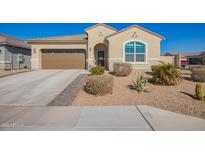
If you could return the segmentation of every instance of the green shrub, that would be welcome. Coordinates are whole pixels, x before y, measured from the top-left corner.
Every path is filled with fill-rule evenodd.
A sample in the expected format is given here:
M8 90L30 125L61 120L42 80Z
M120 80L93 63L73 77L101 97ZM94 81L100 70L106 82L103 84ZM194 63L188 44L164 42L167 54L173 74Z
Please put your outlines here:
M205 68L192 68L191 71L192 72L191 76L194 81L201 82L205 82Z
M159 65L154 69L153 70L152 76L153 74L153 76L151 80L155 83L157 84L164 85L176 85L182 81L182 75L180 70L178 66L170 64L163 64Z
M91 75L93 76L88 76L86 80L86 82L84 88L84 89L87 93L92 94L97 96L100 95L102 96L109 93L112 93L113 87L113 77L106 75Z
M197 94L195 94L197 99L203 101L204 101L205 96L204 93L204 89L202 85L200 84L196 84L195 93Z
M101 66L95 66L91 68L90 71L92 75L99 75L104 74L105 68Z
M139 77L138 75L135 81L134 80L131 86L132 89L136 90L140 93L141 92L149 92L148 80L143 76L141 74Z
M113 63L113 67L114 75L119 76L128 76L132 71L132 65L130 63L116 62L117 63Z
M151 68L152 72L153 72L161 65L152 65Z

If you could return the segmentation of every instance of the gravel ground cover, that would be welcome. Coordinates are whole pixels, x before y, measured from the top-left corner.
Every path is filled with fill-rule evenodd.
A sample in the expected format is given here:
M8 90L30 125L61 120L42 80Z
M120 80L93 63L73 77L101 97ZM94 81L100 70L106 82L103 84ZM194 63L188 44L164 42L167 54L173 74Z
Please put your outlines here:
M147 105L167 110L197 117L204 118L205 112L205 102L199 101L192 97L193 93L194 94L196 82L192 81L191 76L190 77L191 72L186 70L182 70L183 76L183 82L176 86L164 86L156 85L149 83L150 88L150 92L146 93L139 93L135 90L131 90L128 86L136 76L138 74L143 74L147 78L151 78L150 71L146 70L135 70L127 77L117 77L113 76L114 78L114 82L113 93L103 96L95 96L88 94L81 89L78 93L75 99L72 104L74 106L97 106L128 105ZM205 82L202 82L203 86L205 87Z
M82 86L83 86L84 80L87 75L88 74L81 74L73 81L58 95L47 105L50 106L68 106L72 105L72 103L76 96L79 90L81 90Z

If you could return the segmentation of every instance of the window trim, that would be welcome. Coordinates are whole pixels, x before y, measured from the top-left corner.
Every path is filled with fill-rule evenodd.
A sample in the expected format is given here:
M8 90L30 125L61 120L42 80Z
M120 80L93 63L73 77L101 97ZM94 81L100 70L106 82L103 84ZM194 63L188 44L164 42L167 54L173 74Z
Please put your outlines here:
M145 42L140 40L134 39L130 40L129 40L123 43L123 62L127 63L136 64L148 64L147 58L148 56L148 44ZM145 46L145 61L143 62L126 62L125 59L125 47L127 43L131 43L129 42L136 42L143 43Z

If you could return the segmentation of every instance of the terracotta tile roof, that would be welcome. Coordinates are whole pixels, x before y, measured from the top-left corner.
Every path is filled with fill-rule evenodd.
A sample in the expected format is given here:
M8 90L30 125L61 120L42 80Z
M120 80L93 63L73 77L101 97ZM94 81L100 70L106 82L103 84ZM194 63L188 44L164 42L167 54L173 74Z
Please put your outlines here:
M31 42L87 42L87 34L78 34L80 35L75 35L61 36L51 37L43 38L39 38L31 39L27 41L28 43Z
M137 25L133 25L131 26L116 32L106 37L107 38L111 37L125 31L130 29L134 27L138 28L149 33L158 37L159 37L164 40L165 38L162 36L156 33L150 31L144 28Z
M8 36L1 34L0 35L0 44L5 44L19 47L23 48L27 48L30 49L31 48L29 44L24 41L18 39Z

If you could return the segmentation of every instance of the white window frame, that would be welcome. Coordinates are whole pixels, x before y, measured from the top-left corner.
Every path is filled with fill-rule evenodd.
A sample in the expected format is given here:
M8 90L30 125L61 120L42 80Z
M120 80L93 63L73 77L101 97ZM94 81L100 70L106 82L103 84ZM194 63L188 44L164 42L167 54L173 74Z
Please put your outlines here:
M129 40L123 43L123 62L127 63L136 64L148 64L148 59L147 61L148 53L148 47L147 43L140 40L134 39L133 40ZM145 56L145 61L143 62L135 62L137 61L133 62L126 62L125 57L125 53L126 55L125 51L125 47L127 43L131 43L129 42L136 42L143 43L145 46L145 54L144 52ZM136 58L137 57L133 58L136 59ZM135 53L134 55L136 55Z

